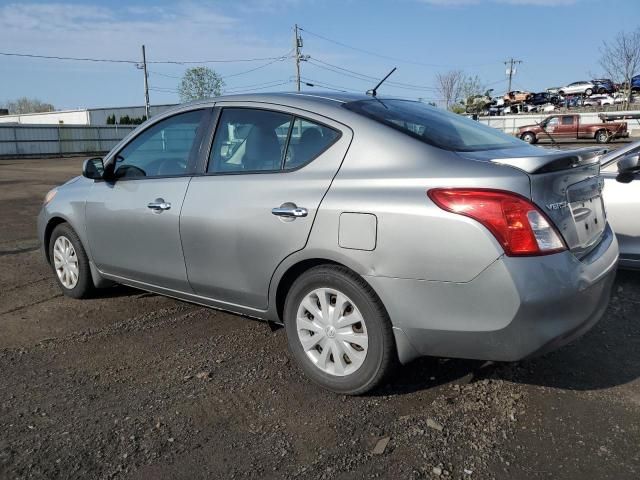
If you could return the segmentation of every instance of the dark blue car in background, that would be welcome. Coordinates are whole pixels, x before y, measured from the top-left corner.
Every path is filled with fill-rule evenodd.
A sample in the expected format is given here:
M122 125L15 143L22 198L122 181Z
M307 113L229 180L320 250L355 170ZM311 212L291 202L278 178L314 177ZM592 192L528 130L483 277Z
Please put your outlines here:
M611 94L617 91L617 87L612 80L608 79L595 79L591 81L594 85L594 93L603 94Z

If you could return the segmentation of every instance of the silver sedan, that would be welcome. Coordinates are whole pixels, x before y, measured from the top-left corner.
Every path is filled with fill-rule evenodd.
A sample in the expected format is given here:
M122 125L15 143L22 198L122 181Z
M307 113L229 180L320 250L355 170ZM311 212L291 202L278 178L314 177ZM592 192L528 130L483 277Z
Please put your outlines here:
M343 94L270 94L223 97L179 107L145 122L104 157L86 161L81 175L48 193L37 223L45 257L66 296L80 298L95 294L95 289L119 283L284 325L291 354L309 378L324 388L347 394L365 393L387 378L394 365L425 355L512 361L551 350L581 335L597 322L607 306L618 260L618 246L603 209L598 155L594 151L547 152L463 117L417 102Z

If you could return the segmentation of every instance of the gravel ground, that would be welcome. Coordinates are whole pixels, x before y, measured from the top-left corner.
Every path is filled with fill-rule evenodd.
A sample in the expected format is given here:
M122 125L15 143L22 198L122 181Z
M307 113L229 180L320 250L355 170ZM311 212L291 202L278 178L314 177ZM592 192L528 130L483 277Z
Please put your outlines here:
M579 341L544 357L512 364L426 358L400 369L390 383L370 395L356 398L327 394L305 380L288 355L283 329L273 332L263 323L123 287L107 290L97 299L78 301L61 296L37 249L34 218L46 190L77 173L82 159L0 160L0 467L0 478L306 478L599 479L640 479L640 273L619 272L610 308L601 322Z

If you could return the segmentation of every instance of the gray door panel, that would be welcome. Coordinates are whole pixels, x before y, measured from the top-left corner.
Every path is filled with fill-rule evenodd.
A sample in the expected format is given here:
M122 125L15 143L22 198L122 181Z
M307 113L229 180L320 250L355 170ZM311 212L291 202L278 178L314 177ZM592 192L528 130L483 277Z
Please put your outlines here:
M185 177L137 180L123 180L113 183L99 182L94 185L91 196L86 205L87 231L93 259L100 270L106 273L182 291L191 291L187 279L179 233L179 214L190 178ZM148 204L158 200L170 204L170 208L164 210L148 208Z
M318 208L345 155L351 140L351 130L322 118L323 123L333 126L342 132L342 136L327 150L309 164L297 170L288 172L211 175L193 177L184 202L180 225L181 236L190 284L196 293L226 303L266 310L270 280L279 263L292 253L304 247ZM293 219L276 216L271 210L289 202L307 210L307 215Z

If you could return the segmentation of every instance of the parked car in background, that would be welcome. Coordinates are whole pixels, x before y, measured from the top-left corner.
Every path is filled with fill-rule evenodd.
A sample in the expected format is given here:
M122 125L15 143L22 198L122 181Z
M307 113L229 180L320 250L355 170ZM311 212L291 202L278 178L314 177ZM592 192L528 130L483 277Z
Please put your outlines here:
M591 151L565 153L539 149L482 124L420 102L347 94L277 94L228 96L181 106L153 117L119 143L106 157L85 160L82 175L47 193L38 221L38 235L53 275L65 295L82 299L96 288L115 282L192 302L283 324L292 356L309 378L326 389L343 394L361 394L382 383L397 362L406 363L422 355L513 361L548 351L576 339L599 321L609 302L618 256L617 242L602 207L598 157Z
M555 95L548 92L539 92L531 95L526 102L532 105L543 105L549 103L556 104L559 100L558 95Z
M610 95L593 95L584 99L583 104L585 106L596 106L614 105L615 101L614 97Z
M640 75L635 75L637 76L632 77L631 82L631 91L640 91Z
M612 80L608 79L595 79L590 82L594 85L594 93L603 94L612 94L617 91L617 86Z
M576 94L589 96L595 92L595 86L593 83L585 81L578 81L580 82L575 82L568 85L559 89L559 95L563 96L568 95L576 95Z
M505 103L511 103L524 102L530 98L532 94L531 92L516 90L504 94L504 99Z
M580 115L575 114L573 115L553 115L546 118L538 124L519 127L517 136L528 143L537 143L540 139L551 138L555 140L594 139L598 143L607 143L613 139L626 138L629 136L626 122L614 122L590 124L580 122Z
M620 251L619 267L625 268L640 269L640 164L639 166L640 142L636 142L603 156L601 173L604 179L604 185L603 196L609 222L612 226L618 240ZM620 170L633 169L634 163L636 172L620 176Z

